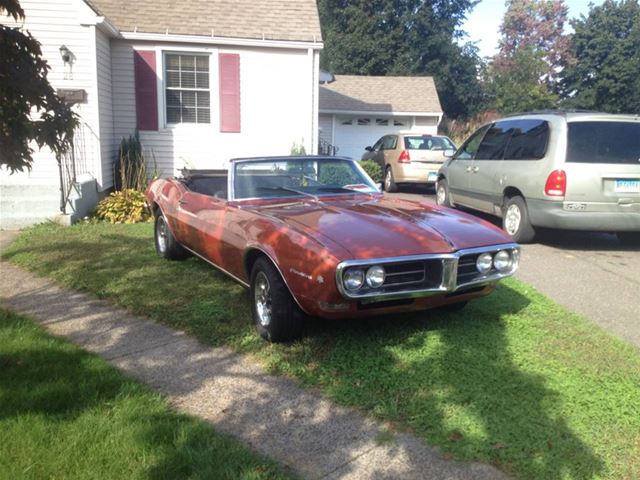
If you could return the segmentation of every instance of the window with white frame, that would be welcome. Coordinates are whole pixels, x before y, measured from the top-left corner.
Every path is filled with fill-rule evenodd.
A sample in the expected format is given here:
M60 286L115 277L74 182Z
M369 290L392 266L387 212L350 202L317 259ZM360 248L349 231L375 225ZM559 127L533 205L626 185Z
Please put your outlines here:
M209 55L188 53L180 54L168 52L165 56L165 87L166 109L166 120L167 124L186 123L210 123L211 119L210 108L210 84Z

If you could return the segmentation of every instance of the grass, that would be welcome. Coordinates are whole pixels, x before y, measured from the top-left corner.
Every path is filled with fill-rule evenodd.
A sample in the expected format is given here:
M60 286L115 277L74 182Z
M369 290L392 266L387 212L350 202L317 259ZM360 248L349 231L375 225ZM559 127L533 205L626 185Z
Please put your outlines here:
M566 310L516 280L504 281L492 295L475 301L459 314L436 312L344 321L310 320L305 338L290 345L270 345L258 339L250 325L247 293L200 260L169 262L157 258L153 249L151 224L109 226L100 224L61 228L47 224L24 232L5 255L17 264L52 278L64 285L89 291L131 311L184 330L213 345L225 344L256 356L273 371L295 378L305 385L316 387L340 404L355 406L388 423L396 430L411 430L452 458L490 463L520 479L640 478L640 356L636 349L606 334L586 320Z
M150 391L139 383L124 376L101 359L59 339L53 338L27 319L0 308L0 478L9 479L71 478L92 479L178 479L183 478L258 479L289 478L276 464L250 452L236 441L218 434L209 426L195 419L173 412L161 396Z

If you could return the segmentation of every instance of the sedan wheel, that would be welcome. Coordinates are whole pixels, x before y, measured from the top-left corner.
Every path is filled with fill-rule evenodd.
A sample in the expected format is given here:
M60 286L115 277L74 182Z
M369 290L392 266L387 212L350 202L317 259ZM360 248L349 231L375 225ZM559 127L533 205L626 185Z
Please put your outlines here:
M396 192L398 189L393 176L392 168L388 165L385 172L384 183L384 187L385 191L390 192Z
M252 302L252 316L257 332L265 339L272 342L281 342L295 339L301 336L304 319L304 314L297 304L280 274L271 261L266 257L261 257L256 260L251 272L250 295Z
M182 247L176 240L170 230L162 213L159 213L156 218L155 223L155 242L156 250L159 256L169 260L183 260L189 256L189 252Z

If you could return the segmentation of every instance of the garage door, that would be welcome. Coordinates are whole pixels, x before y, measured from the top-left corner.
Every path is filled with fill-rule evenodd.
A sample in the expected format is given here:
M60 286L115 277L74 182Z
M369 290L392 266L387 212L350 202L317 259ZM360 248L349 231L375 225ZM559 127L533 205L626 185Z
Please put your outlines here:
M337 116L336 120L334 138L334 143L338 148L337 155L350 157L359 160L364 152L365 146L371 146L383 135L400 131L408 131L411 127L411 120L407 117L395 117L391 118L355 116Z

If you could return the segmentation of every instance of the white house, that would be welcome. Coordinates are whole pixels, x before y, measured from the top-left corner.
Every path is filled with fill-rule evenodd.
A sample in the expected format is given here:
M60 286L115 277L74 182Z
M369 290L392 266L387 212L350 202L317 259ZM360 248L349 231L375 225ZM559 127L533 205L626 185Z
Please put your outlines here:
M221 168L229 158L242 156L288 154L294 143L303 144L309 154L318 151L318 102L319 52L323 48L316 0L191 0L183 2L162 0L21 0L26 17L23 27L41 42L43 53L51 68L48 78L54 87L71 102L82 120L76 139L73 167L82 187L74 196L87 195L95 197L113 186L113 166L121 139L139 130L145 156L166 177L185 167ZM0 169L0 229L36 223L56 215L60 210L59 173L56 160L49 150L36 152L32 171L11 175ZM71 201L66 205L75 215L83 214L81 203Z
M406 131L435 134L443 114L434 82L432 77L358 76L342 75L335 75L335 81L320 86L319 122L321 143L336 146L338 155L360 159L366 146L373 145L377 139L386 134L401 131Z

